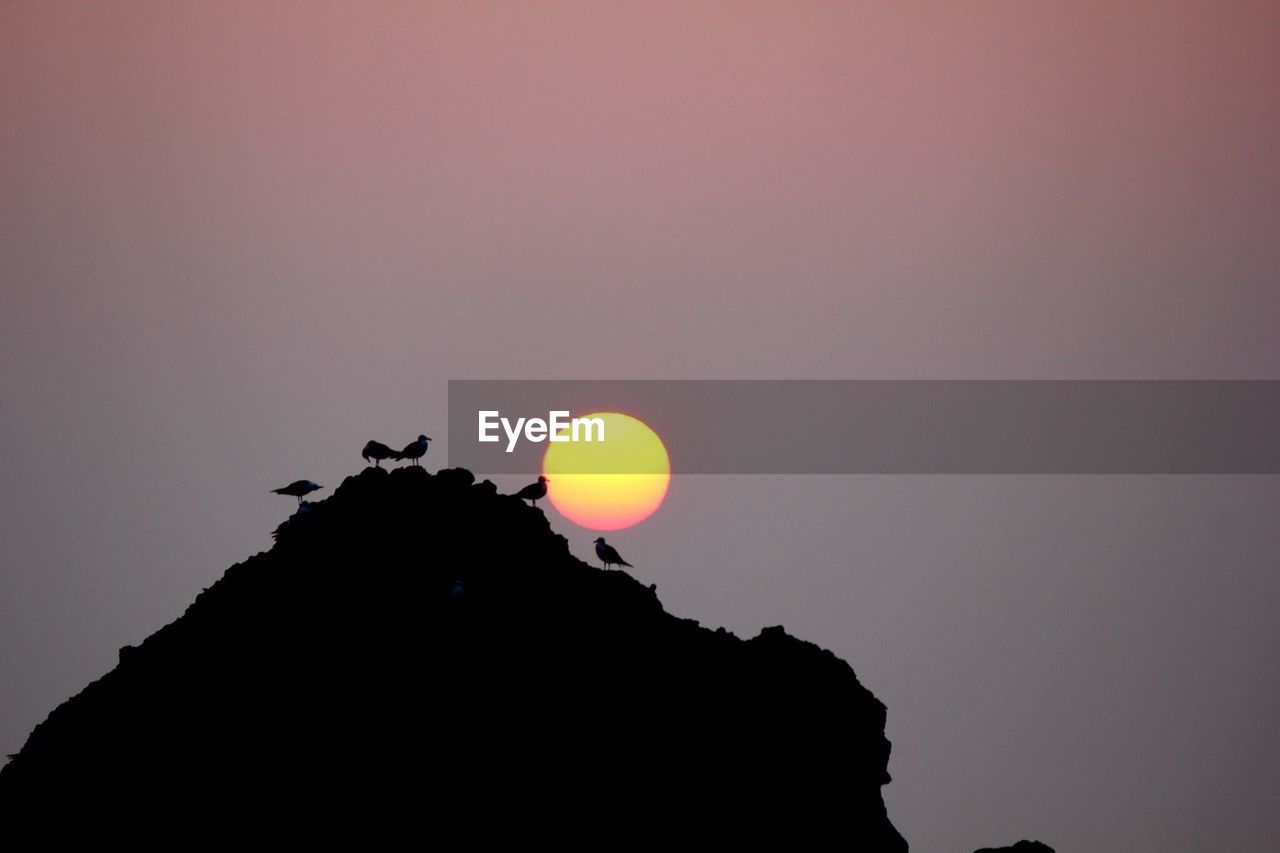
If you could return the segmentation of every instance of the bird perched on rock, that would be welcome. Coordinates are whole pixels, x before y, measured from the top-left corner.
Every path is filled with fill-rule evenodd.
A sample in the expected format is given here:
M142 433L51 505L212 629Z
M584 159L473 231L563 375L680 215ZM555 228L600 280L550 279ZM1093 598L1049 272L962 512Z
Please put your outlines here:
M523 488L514 495L518 498L531 500L532 505L536 507L536 501L545 497L547 493L547 483L550 481L544 476L539 476L538 481Z
M606 569L611 565L634 567L622 558L615 548L607 544L603 537L599 537L594 542L597 555L602 561Z
M419 460L424 456L427 451L430 438L424 435L419 435L418 439L408 445L394 457L399 460L410 460L413 464L417 465Z
M309 480L299 480L279 489L272 490L272 493L297 497L300 506L301 506L303 497L323 487Z
M380 467L380 463L382 460L398 458L398 454L388 446L376 441L371 440L367 442L362 451L362 456L366 462L373 461L376 467Z

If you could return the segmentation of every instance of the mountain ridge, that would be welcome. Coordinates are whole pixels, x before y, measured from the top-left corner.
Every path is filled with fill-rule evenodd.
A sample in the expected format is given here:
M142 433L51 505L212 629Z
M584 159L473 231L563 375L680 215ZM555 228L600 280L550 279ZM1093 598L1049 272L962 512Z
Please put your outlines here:
M574 557L543 513L462 469L409 469L366 468L323 500L305 505L277 529L275 546L230 567L177 618L136 645L123 647L116 667L53 710L0 773L0 809L9 821L54 806L64 811L143 802L179 813L195 802L233 792L243 815L275 802L286 812L323 805L352 823L440 818L478 820L485 809L520 818L504 829L595 837L621 824L636 832L700 834L723 839L841 839L860 850L905 851L908 845L888 819L880 788L890 782L884 708L840 657L772 625L748 640L666 612L655 592L625 572L595 568Z

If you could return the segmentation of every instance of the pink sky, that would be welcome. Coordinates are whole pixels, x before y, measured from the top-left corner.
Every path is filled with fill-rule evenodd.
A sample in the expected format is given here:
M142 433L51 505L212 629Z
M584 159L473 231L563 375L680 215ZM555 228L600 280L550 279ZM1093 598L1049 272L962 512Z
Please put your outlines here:
M1005 378L1277 378L1280 374L1280 5L1266 2L743 2L723 3L6 3L0 11L0 400L0 752L11 752L51 707L113 664L115 651L168 621L228 565L260 547L283 509L265 490L303 476L336 486L370 437L401 445L425 430L442 459L448 378ZM843 654L889 707L895 781L886 791L891 816L917 851L963 850L1036 834L1064 849L1191 849L1234 831L1237 850L1280 843L1270 804L1280 745L1185 741L1188 731L1246 732L1279 714L1263 607L1280 592L1261 564L1274 552L1275 485L1044 484L878 483L854 477L845 486L779 481L747 497L727 482L674 483L668 504L619 548L643 557L671 610L748 634L779 621ZM1134 628L1100 565L1170 593ZM1056 704L1076 675L1115 701L1066 713ZM1173 660L1190 667L1213 700L1191 701ZM1011 705L995 688L1026 682L1033 697ZM1032 729L1030 720L1089 739L1088 747ZM1159 523L1118 531L1115 518L1147 518L1159 506ZM977 626L967 646L936 626ZM584 557L591 538L560 521ZM1053 566L1081 585L1037 575ZM1144 661L1139 679L1115 661ZM1222 583L1201 585L1209 563Z

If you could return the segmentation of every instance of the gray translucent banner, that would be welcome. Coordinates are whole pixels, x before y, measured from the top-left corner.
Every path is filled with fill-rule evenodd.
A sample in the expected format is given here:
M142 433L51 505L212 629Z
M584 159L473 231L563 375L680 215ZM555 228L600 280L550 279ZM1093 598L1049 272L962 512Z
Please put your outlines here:
M484 474L537 473L549 444L519 437L513 448L503 427L495 427L499 441L479 442L480 412L497 412L511 424L559 411L579 416L594 412L624 412L648 424L665 443L674 474L1280 474L1280 381L1030 381L624 380L454 380L449 382L449 464ZM598 473L652 472L649 461L593 462ZM608 460L607 452L590 457Z

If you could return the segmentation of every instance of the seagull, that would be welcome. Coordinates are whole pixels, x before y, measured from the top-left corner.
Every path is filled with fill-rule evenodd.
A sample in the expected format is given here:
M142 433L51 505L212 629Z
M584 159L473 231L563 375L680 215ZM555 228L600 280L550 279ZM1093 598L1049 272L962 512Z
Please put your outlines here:
M416 465L420 459L424 456L428 448L429 437L420 434L417 440L406 446L402 451L395 455L396 459L400 460L409 459Z
M302 500L304 496L322 488L323 487L309 480L299 480L279 489L272 490L272 493L297 497L300 507L302 504Z
M544 476L539 476L537 483L528 485L516 493L515 497L522 499L528 499L532 501L532 505L536 507L536 501L545 497L547 493L547 483L550 481Z
M393 459L398 457L397 453L386 445L376 441L372 441L367 442L362 451L362 456L366 462L373 461L376 467L380 467L380 461L387 459Z
M623 560L615 548L607 544L603 537L599 537L594 542L597 555L602 561L606 569L611 565L635 567Z

